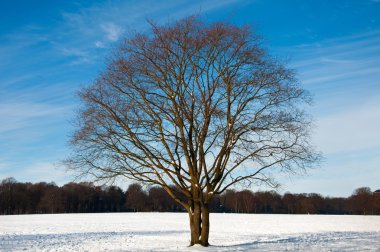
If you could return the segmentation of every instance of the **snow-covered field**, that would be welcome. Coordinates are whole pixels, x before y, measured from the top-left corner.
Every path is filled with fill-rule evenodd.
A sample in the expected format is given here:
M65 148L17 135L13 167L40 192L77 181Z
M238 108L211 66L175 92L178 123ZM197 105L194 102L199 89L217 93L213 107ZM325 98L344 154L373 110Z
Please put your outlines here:
M210 248L203 248L199 246L187 247L189 243L189 234L187 214L183 213L108 213L106 214L68 214L44 215L0 216L0 251L290 251L380 251L380 216L333 216L311 215L266 215L232 214L211 214Z

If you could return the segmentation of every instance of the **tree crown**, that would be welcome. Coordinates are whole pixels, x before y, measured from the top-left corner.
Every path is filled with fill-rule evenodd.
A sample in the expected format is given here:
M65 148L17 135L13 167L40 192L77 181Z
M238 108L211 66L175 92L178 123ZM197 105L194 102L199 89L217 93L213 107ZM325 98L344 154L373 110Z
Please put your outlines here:
M78 129L72 139L75 150L73 157L66 162L72 168L101 179L107 179L122 176L139 181L160 185L179 202L184 203L181 197L192 198L195 192L208 195L221 193L234 183L249 183L262 181L274 184L267 172L272 168L293 172L310 166L319 158L309 140L310 120L301 107L310 101L310 95L299 86L293 71L287 68L280 62L269 56L262 47L260 38L252 33L250 29L220 22L207 25L194 16L167 26L151 25L151 35L139 34L122 42L107 68L94 84L82 90L80 96L84 105L78 117Z

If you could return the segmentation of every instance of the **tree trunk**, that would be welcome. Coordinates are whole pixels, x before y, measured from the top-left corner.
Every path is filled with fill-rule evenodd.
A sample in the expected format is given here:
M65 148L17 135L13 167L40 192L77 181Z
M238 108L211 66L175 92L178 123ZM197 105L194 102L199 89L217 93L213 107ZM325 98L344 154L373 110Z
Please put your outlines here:
M209 236L209 229L210 225L209 218L209 207L207 203L202 209L202 215L201 232L201 245L206 246L210 245L209 244L208 242Z
M203 246L207 246L209 245L208 241L209 235L209 207L210 206L206 205L202 207L199 203L194 203L192 207L190 208L189 213L190 223L191 239L190 246L192 246L196 244L200 244Z

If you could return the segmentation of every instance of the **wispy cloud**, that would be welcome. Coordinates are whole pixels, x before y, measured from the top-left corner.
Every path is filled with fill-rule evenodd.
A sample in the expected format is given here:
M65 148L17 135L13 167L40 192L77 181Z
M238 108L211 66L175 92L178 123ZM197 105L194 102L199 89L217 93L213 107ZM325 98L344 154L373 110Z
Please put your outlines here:
M78 12L62 12L63 21L61 25L56 31L58 39L53 42L59 51L63 47L66 51L73 52L72 56L85 57L90 54L95 54L103 58L105 51L98 50L111 47L122 37L137 31L143 31L148 27L147 20L152 20L159 23L163 23L185 17L189 15L205 13L238 2L243 2L239 0L222 0L224 1L211 0L203 1L199 3L190 1L162 1L160 2L149 0L137 1L132 4L129 2L107 2L82 9ZM98 58L92 57L94 63Z
M25 103L16 102L8 103L4 103L0 102L0 118L3 118L2 122L0 126L0 133L4 134L6 132L19 130L32 125L36 125L36 123L41 123L41 117L47 121L52 121L52 117L56 117L60 115L72 107L58 106L52 106L51 104L31 103L33 102Z
M114 42L117 41L123 32L123 29L115 24L111 22L107 22L100 25L100 26L104 32L106 37L110 42Z
M344 77L344 75L351 76L366 71L370 68L378 68L380 65L380 61L379 57L380 53L380 31L373 31L373 32L350 36L336 39L332 39L309 45L304 45L291 49L291 53L298 56L292 66L298 70L304 83L312 87L312 84L318 83L318 78L324 77L328 80L331 75L332 79L336 79L335 76ZM331 86L333 83L324 81L320 81L319 84Z
M108 1L97 2L84 8L78 8L73 11L62 10L60 17L55 17L54 25L49 24L45 26L30 24L6 34L0 34L0 123L0 179L5 176L13 176L17 179L27 181L54 180L58 182L64 179L63 171L52 169L53 163L65 157L68 152L66 145L71 128L69 120L73 118L74 109L78 106L74 94L82 85L92 81L103 67L104 57L120 38L136 31L144 31L147 27L147 19L162 23L175 20L191 14L197 14L217 9L238 1L231 0L209 0L200 2L186 1L164 1L160 2L149 0L132 2Z
M315 94L315 112L319 115L319 111L326 115L333 114L337 112L355 108L360 106L369 99L377 99L374 96L380 92L380 86L378 85L380 77L380 30L322 41L315 43L281 50L294 56L290 66L297 70L300 80L304 86Z
M372 31L372 32L331 39L314 44L298 46L295 50L297 57L292 65L298 72L302 83L315 94L315 106L313 110L316 117L317 126L315 139L319 147L326 153L344 153L348 151L361 151L371 148L380 148L380 138L377 132L380 127L380 87L379 83L380 77L380 31Z
M320 169L310 171L310 177L298 178L296 183L288 183L288 190L298 192L313 192L320 192L326 194L347 196L356 188L362 186L369 186L377 190L378 182L374 179L380 176L378 167L380 148L380 136L378 132L380 124L380 30L320 41L312 44L307 44L285 49L281 52L293 55L292 67L297 70L301 83L315 95L315 101L312 110L316 126L314 138L317 148L325 154L325 160ZM342 195L342 188L346 188L346 194ZM339 184L339 188L335 185Z
M62 10L54 25L39 26L31 24L7 34L0 34L0 176L13 176L20 180L41 181L62 180L66 179L62 170L55 170L53 163L65 156L68 152L66 144L71 127L67 120L72 118L77 101L73 94L82 85L92 81L103 67L104 58L120 39L137 31L145 32L148 27L146 20L152 20L160 24L164 24L192 14L203 14L211 17L213 11L225 8L223 14L228 15L228 6L245 5L246 1L236 0L176 1L161 1L145 0L141 1L100 1L72 11ZM316 141L318 148L326 154L325 170L313 172L315 178L302 180L304 184L298 184L301 193L306 187L312 190L322 192L323 187L333 188L330 176L337 178L343 174L347 175L341 185L346 186L356 179L357 175L349 172L362 165L373 178L378 177L375 166L380 149L380 140L377 131L380 127L380 45L380 29L369 32L324 40L313 43L279 49L280 54L293 57L291 66L298 71L301 83L315 94L315 105L312 109L317 124ZM328 168L335 172L326 172ZM355 153L355 158L350 158ZM375 152L367 150L379 150Z
M345 111L324 117L319 117L317 123L318 127L316 131L315 139L317 144L327 154L337 154L342 153L346 154L351 151L366 151L370 149L376 148L380 149L380 134L378 134L380 126L380 96L377 96L376 98L354 108L351 108Z

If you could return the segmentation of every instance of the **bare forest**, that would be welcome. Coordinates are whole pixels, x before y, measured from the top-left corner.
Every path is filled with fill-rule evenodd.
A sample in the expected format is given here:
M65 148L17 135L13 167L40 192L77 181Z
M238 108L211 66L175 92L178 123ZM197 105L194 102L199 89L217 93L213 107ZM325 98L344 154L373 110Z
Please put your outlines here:
M112 212L185 212L184 208L176 202L160 187L152 187L145 189L140 184L131 184L125 192L117 186L97 186L92 183L69 183L60 187L53 183L42 182L38 183L21 183L12 178L8 178L1 181L0 186L0 214L41 214L64 213L89 213ZM372 192L367 186L355 190L349 198L325 197L319 194L298 194L286 193L281 195L274 191L258 191L244 190L240 191L228 190L222 194L215 197L210 204L210 212L276 214L344 214L367 215L380 215L380 193Z

